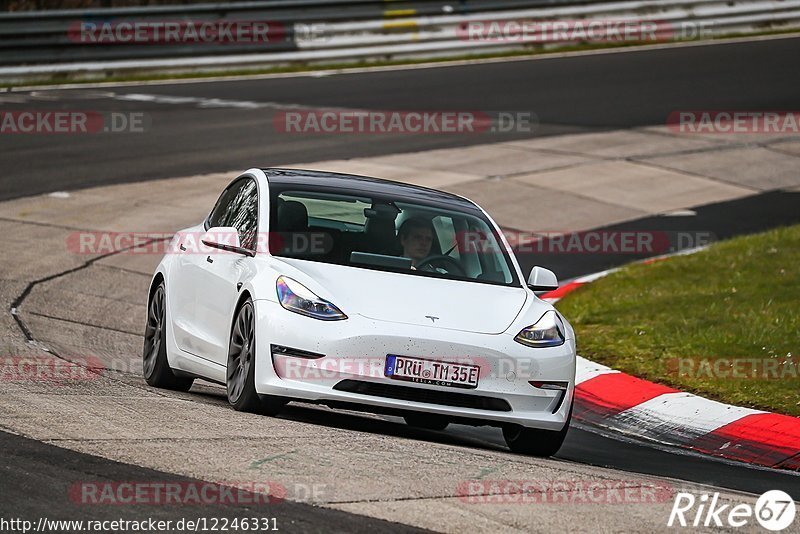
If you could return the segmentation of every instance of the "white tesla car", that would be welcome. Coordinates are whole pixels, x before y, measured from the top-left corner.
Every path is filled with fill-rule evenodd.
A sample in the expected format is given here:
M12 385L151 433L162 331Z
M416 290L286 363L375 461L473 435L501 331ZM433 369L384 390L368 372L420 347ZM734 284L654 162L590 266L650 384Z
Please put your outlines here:
M551 305L537 298L534 292L558 287L554 273L535 266L527 280L497 225L479 206L464 198L436 190L372 178L315 171L252 168L233 181L223 192L204 222L179 232L157 268L150 287L143 357L144 377L151 386L188 390L196 377L226 385L229 402L237 410L276 414L291 399L398 415L414 426L442 430L451 422L502 427L505 439L512 451L545 456L557 452L569 427L575 380L576 352L573 328Z

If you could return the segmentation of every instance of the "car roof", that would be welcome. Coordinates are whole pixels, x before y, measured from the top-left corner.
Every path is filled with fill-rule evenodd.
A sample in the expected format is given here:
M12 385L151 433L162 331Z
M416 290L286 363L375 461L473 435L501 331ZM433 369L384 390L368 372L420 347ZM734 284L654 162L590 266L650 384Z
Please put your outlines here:
M406 183L357 175L304 169L262 168L270 184L293 186L300 185L340 192L351 193L355 195L371 195L428 203L434 202L472 210L481 210L472 201L460 196L442 191Z

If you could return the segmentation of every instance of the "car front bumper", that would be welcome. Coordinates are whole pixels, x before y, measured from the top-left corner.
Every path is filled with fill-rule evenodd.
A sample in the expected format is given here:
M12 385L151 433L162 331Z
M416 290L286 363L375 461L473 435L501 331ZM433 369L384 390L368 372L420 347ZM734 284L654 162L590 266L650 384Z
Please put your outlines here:
M322 321L289 312L273 301L257 300L255 304L257 319L256 343L257 351L255 386L259 394L280 396L306 401L352 403L393 410L424 412L474 420L496 425L512 423L534 428L561 430L568 417L574 393L576 356L574 340L568 339L559 347L531 348L515 342L512 334L482 334L431 327L379 321L356 315L342 321ZM481 366L477 389L468 389L403 381L384 376L385 360L389 354L449 362L458 362ZM536 388L529 381L565 383L566 391ZM272 351L276 345L311 353L297 356Z

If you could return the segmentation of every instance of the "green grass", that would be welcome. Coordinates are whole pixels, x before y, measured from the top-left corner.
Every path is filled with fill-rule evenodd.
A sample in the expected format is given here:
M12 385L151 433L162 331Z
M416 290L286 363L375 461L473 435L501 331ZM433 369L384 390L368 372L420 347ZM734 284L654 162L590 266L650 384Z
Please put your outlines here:
M386 60L363 60L348 62L319 64L315 63L296 63L271 67L244 68L180 73L162 73L154 72L123 74L82 75L77 77L70 73L63 73L22 82L8 83L0 82L0 88L9 89L20 87L68 84L88 84L106 82L164 81L169 80L199 79L235 76L256 76L260 75L355 69L367 67L416 65L445 63L457 61L503 58L522 58L556 53L589 51L613 48L624 48L666 43L618 42L580 43L550 48L533 45L529 48L518 50L494 52L482 54L468 54L416 59ZM740 32L714 37L713 40L718 40L790 34L799 33L797 28L748 32ZM691 39L674 43L691 43Z
M800 416L800 292L800 225L721 242L702 252L650 264L634 264L573 292L558 303L558 307L575 327L580 355L633 375L726 402ZM756 363L744 363L737 369L721 364L717 373L701 366L703 357L712 362L719 359L757 359ZM676 359L694 358L694 372L678 372ZM760 376L754 378L750 375L755 368ZM720 376L735 372L738 376ZM765 371L771 378L762 378Z

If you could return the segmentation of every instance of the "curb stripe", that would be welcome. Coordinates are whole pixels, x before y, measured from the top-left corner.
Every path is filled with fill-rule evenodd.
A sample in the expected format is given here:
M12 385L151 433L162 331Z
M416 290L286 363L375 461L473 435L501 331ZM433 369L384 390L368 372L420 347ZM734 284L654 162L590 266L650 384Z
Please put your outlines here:
M576 278L575 282L582 284L593 282L597 280L615 272L619 270L618 268L606 270Z
M780 466L796 470L800 467L800 457L797 452L800 447L800 419L793 417L771 413L760 413L743 417L717 429L692 443L692 449L712 455L770 467Z
M666 444L685 445L720 428L744 417L764 413L759 411L746 408L740 408L687 393L673 390L673 392L660 395L611 417L606 423L626 433L644 436Z
M573 280L554 290L546 292L540 296L541 299L551 303L554 303L583 285L592 282L609 274L617 270L616 268L580 277Z
M576 280L559 287L560 288L542 294L540 298L550 300L555 300L559 299L575 290L584 284Z
M590 422L600 422L640 404L667 393L677 392L673 388L646 381L623 373L606 373L595 377L576 386L575 397L576 405L573 414L579 420Z
M799 453L772 467L778 469L782 469L796 471L800 471L800 453Z
M612 373L618 373L620 372L603 365L597 364L579 356L578 355L576 363L576 376L575 380L576 386L580 384L603 374Z

